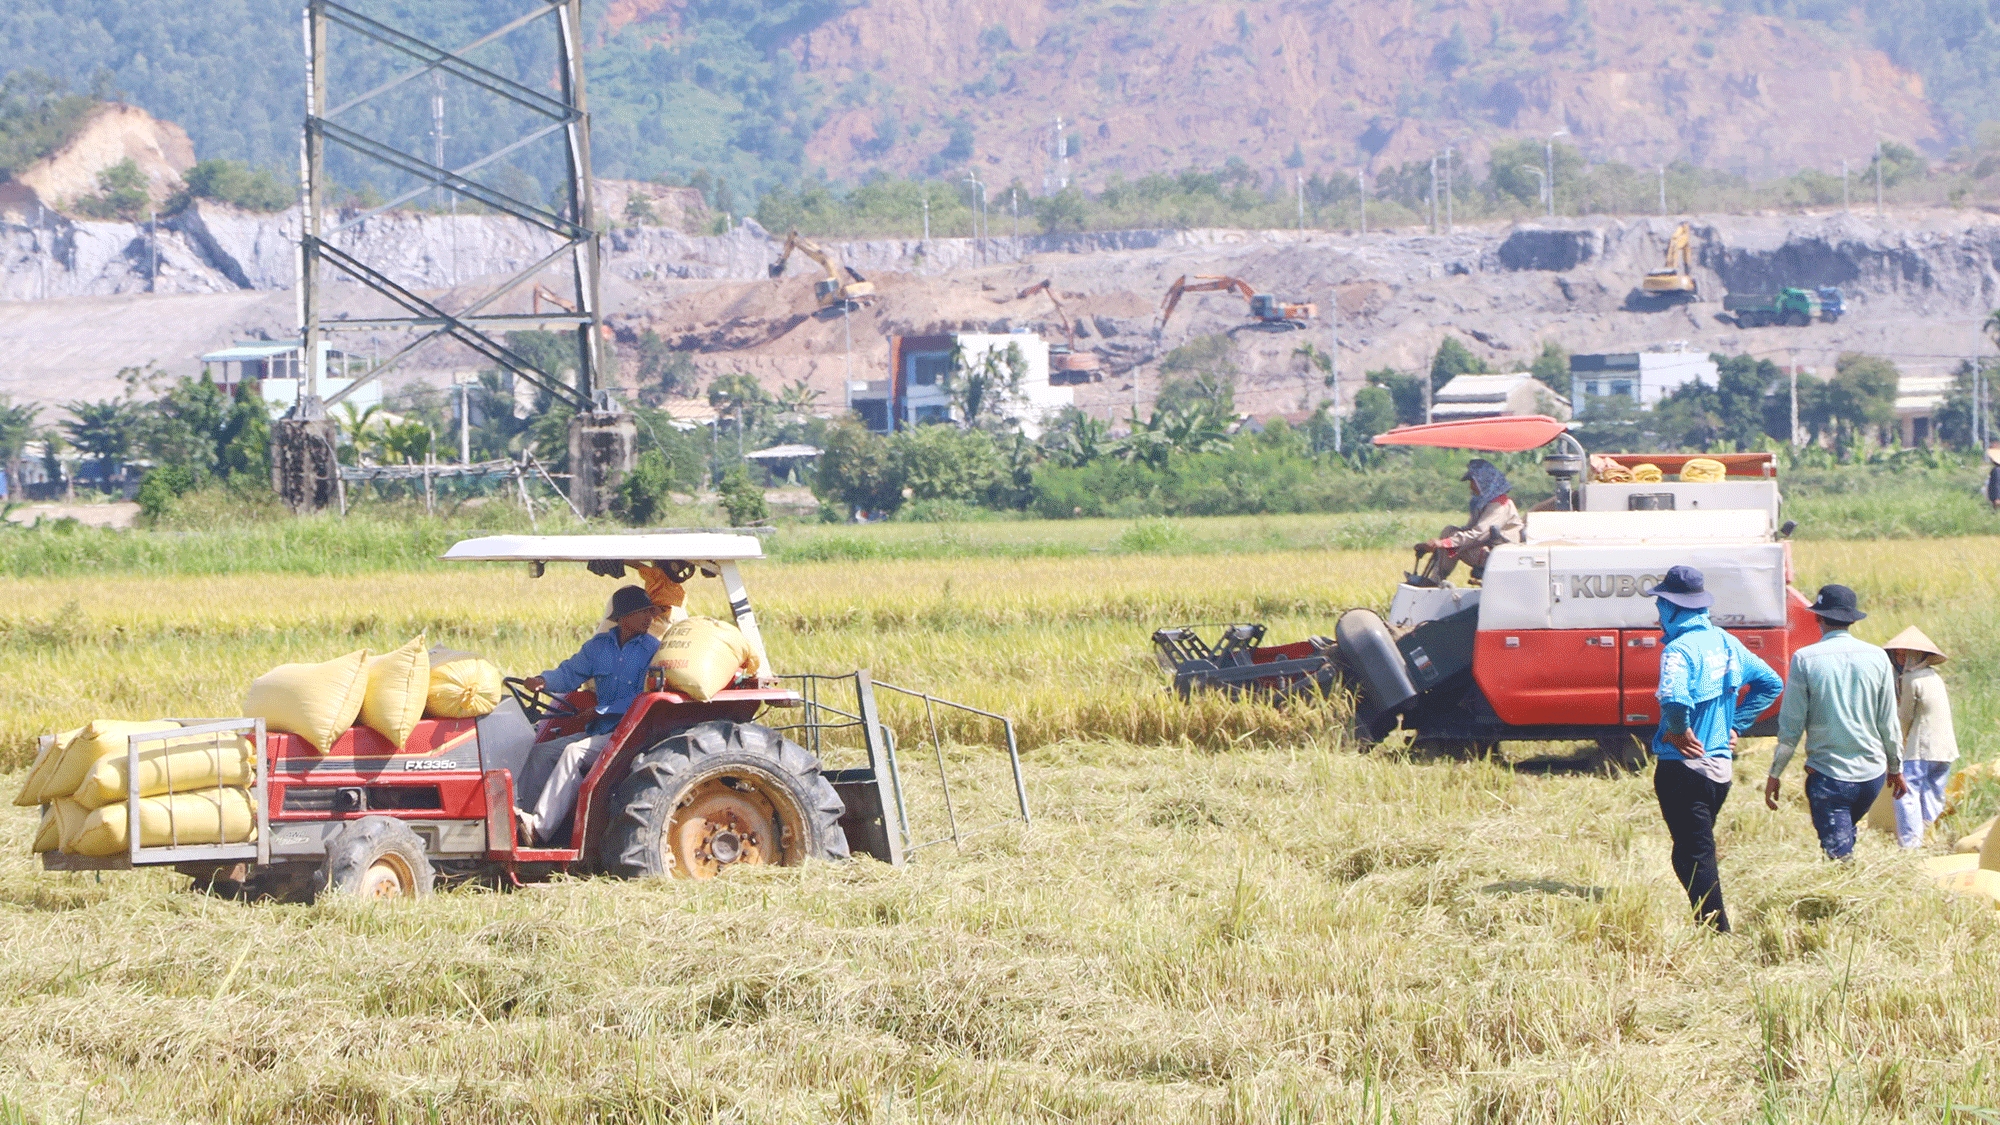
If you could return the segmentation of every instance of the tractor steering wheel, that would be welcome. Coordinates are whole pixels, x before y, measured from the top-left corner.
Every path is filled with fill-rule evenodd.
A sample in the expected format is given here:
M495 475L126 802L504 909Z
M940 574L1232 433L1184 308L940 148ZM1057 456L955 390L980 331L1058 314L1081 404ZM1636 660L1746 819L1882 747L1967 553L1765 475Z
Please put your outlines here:
M563 698L547 691L529 688L523 678L505 677L502 682L531 722L538 724L551 717L562 718L579 714L576 708Z

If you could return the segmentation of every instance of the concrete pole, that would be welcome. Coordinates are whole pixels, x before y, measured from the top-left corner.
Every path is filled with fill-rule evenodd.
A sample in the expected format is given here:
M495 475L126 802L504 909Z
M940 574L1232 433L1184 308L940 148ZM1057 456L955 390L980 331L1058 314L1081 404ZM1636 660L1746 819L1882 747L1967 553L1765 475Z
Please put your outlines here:
M1801 445L1798 392L1796 352L1789 354L1790 444L1795 448Z
M1357 171L1357 182L1360 216L1360 233L1365 236L1367 230L1365 171Z
M1437 163L1437 158L1434 154L1430 162L1430 186L1429 193L1430 213L1429 222L1431 233L1438 233Z
M1659 177L1659 214L1664 217L1667 213L1667 207L1665 187L1664 165L1657 165Z
M1849 184L1849 163L1847 159L1842 159L1843 213L1851 211Z
M1453 222L1452 177L1452 160L1453 150L1448 145L1444 151L1445 163L1445 196L1444 200L1445 214L1445 229L1447 234L1455 233L1455 226Z
M1874 158L1875 198L1876 211L1879 217L1883 211L1883 185L1881 151L1881 146L1879 139L1876 144Z
M461 465L469 464L469 395L471 383L462 383L458 386L460 401L459 452Z

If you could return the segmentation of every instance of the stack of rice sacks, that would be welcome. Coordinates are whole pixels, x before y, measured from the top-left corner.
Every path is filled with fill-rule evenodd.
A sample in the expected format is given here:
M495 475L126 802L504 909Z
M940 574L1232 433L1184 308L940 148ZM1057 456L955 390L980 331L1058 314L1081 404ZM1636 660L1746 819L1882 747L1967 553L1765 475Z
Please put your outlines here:
M146 722L99 720L47 740L14 804L44 809L33 852L59 851L78 856L105 857L128 851L129 816L128 737L181 730L180 724L164 720ZM252 780L254 759L249 741L236 734L185 736L142 745L138 761L142 847L246 842L255 839L255 805L247 787Z

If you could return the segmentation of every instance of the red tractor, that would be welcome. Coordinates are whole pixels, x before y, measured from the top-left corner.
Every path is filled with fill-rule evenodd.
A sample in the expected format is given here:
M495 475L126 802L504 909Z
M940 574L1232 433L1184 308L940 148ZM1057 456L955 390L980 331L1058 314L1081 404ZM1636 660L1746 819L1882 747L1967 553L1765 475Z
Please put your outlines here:
M526 847L517 841L514 811L537 793L555 762L541 742L582 730L596 697L587 689L557 699L508 680L513 696L481 719L423 719L400 751L375 731L356 725L321 755L298 735L265 732L259 720L204 720L171 736L252 737L258 830L252 843L142 847L136 811L127 854L99 859L44 852L45 867L74 870L169 865L221 889L296 899L328 893L397 898L429 894L438 878L477 878L508 886L561 873L711 878L736 865L798 865L808 858L845 860L853 849L897 865L911 848L891 732L877 713L877 685L864 670L843 676L773 676L738 564L763 555L755 536L699 533L648 535L501 536L461 541L446 552L448 561L525 561L538 577L548 562L661 559L690 574L719 578L736 623L765 670L699 702L649 679L581 785L573 816L550 846ZM866 766L828 771L815 750L830 749L837 731L865 755ZM852 685L852 709L821 700L830 681ZM1027 807L1010 723L1004 725L1023 817ZM133 736L132 767L143 745L169 736Z
M1791 587L1790 523L1780 526L1775 460L1767 453L1705 455L1724 467L1721 479L1675 479L1698 454L1615 454L1597 460L1629 469L1648 463L1662 471L1658 482L1585 482L1589 460L1561 421L1533 415L1409 426L1377 436L1376 444L1519 453L1554 444L1542 463L1558 487L1550 506L1527 513L1521 540L1494 545L1478 585L1457 587L1411 576L1397 589L1386 617L1368 609L1351 609L1339 617L1332 639L1261 647L1261 626L1234 626L1208 656L1189 659L1188 630L1163 630L1153 638L1181 693L1202 687L1282 693L1344 685L1356 693L1356 731L1373 742L1402 727L1418 746L1463 753L1487 750L1504 741L1592 741L1612 762L1637 766L1659 717L1655 699L1661 643L1654 602L1643 593L1674 564L1697 566L1717 600L1712 617L1783 676L1793 652L1821 637L1807 599ZM1752 733L1772 733L1775 707Z

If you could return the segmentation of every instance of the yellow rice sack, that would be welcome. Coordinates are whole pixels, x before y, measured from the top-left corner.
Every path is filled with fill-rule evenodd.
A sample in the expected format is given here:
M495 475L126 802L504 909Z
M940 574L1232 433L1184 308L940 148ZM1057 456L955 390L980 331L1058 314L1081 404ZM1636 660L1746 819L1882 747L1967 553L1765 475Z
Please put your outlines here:
M36 854L56 850L60 843L60 825L54 807L50 805L43 808L40 824L31 847L31 853Z
M366 691L360 714L362 724L383 735L400 751L418 722L422 719L427 703L431 679L430 659L421 635L400 648L367 662Z
M652 661L653 665L662 669L668 687L698 701L707 701L734 681L740 672L756 673L758 662L739 629L731 623L704 617L692 617L675 624L668 631Z
M1662 470L1657 466L1650 463L1643 463L1631 468L1632 480L1636 483L1661 483L1664 479Z
M44 780L68 746L81 732L82 727L56 735L46 743L38 743L38 753L20 791L12 802L17 806L33 807L46 803L41 793Z
M430 669L425 713L436 718L479 718L491 712L501 701L504 691L500 669L490 661L472 654L436 647L428 653Z
M1685 462L1679 475L1682 482L1695 483L1713 483L1725 481L1727 476L1727 467L1721 462L1714 459L1697 457Z
M1867 826L1892 836L1897 835L1898 831L1895 809L1895 800L1888 785L1884 784L1866 814L1865 821Z
M57 828L57 850L66 850L69 842L75 837L90 814L80 803L71 798L61 798L52 802L49 807L55 817Z
M1989 819L1955 841L1953 851L1958 853L1978 854L1994 830L1996 822L2000 822L2000 817Z
M191 792L223 785L248 786L254 773L254 752L249 740L240 736L210 734L189 736L143 747L139 759L141 797L149 797L170 792ZM127 757L119 752L98 762L77 788L73 797L85 810L128 799Z
M2000 831L1988 833L1978 854L1980 868L1990 871L2000 872Z
M2000 906L2000 872L1983 869L1974 869L1940 879L1937 884L1943 889L1957 894L1974 895L1985 898L1996 906Z
M123 759L128 752L128 736L178 730L179 724L165 720L145 721L96 720L82 728L64 747L42 776L37 797L44 802L73 796L99 763L113 756Z
M255 839L255 805L249 793L239 788L224 788L164 797L144 798L141 802L141 846L190 845L245 842ZM81 856L111 856L127 850L129 812L125 801L90 811L75 834L64 842L63 850Z
M1926 874L1934 880L1940 880L1969 871L1978 869L1978 856L1959 854L1948 854L1937 856L1926 857L1922 861Z
M283 664L253 681L244 704L245 716L265 719L268 730L301 735L323 756L338 736L352 727L359 716L368 685L366 649L321 664Z

